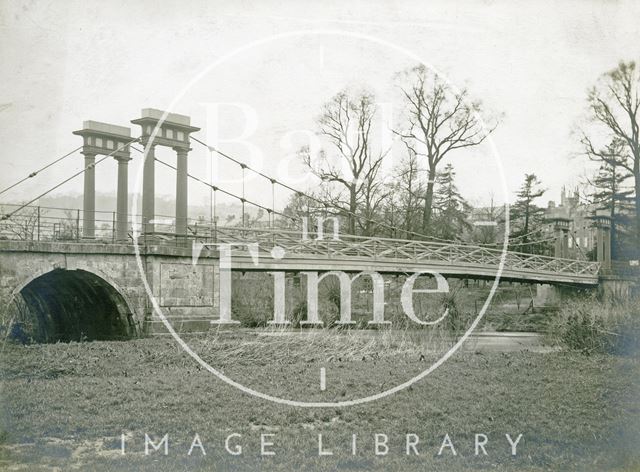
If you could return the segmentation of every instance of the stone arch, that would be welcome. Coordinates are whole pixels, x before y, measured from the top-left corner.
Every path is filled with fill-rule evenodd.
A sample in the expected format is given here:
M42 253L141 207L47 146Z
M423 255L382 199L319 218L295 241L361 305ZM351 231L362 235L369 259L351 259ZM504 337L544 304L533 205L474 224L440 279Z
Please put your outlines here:
M19 341L26 342L32 341L43 342L120 339L135 337L137 333L134 311L119 287L103 275L92 270L55 268L33 276L18 286L14 291L12 308L14 321L10 327L9 336Z

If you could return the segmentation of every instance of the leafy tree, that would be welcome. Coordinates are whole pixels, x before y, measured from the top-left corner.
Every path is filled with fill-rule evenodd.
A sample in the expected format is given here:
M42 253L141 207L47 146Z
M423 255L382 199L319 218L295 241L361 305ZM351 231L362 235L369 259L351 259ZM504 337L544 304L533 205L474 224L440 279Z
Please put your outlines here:
M463 198L455 184L455 170L449 162L437 176L436 181L436 189L434 197L434 207L436 210L436 217L434 223L435 234L440 238L448 240L456 240L460 239L463 232L470 229L471 225L467 221L471 208L467 201Z
M429 72L425 66L421 65L408 70L404 75L409 84L400 87L405 100L408 126L406 130L396 131L412 154L425 161L427 169L427 180L423 198L422 231L428 235L433 209L433 198L438 166L452 151L476 146L482 143L495 128L497 123L490 125L489 130L484 127L478 117L483 110L479 101L471 101L467 90L455 91L441 78Z
M525 174L525 179L519 190L516 194L517 198L515 202L510 208L510 227L511 225L510 239L517 239L518 246L515 248L525 252L531 252L533 247L530 242L534 233L540 233L542 229L542 218L544 209L536 205L535 201L545 193L545 190L540 188L541 183L535 174Z

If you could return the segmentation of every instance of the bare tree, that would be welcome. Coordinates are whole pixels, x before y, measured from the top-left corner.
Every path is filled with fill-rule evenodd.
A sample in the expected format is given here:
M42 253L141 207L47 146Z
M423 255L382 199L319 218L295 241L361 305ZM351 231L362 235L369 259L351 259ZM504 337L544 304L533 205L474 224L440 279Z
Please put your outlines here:
M407 157L401 161L395 173L396 177L391 189L394 197L398 201L397 208L402 213L401 224L406 238L413 239L413 233L421 231L421 224L416 228L417 217L421 212L422 204L422 200L424 196L424 185L421 184L419 177L420 172L417 157L414 153L410 151Z
M376 170L375 174L367 177L363 182L361 194L362 195L360 212L364 218L358 218L357 222L364 235L369 236L373 235L379 227L376 223L378 214L384 201L389 195L389 191L382 180L377 178L378 171ZM376 165L379 167L379 163Z
M370 219L372 214L379 206L381 201L380 194L382 187L378 179L382 162L387 151L375 151L372 136L372 127L376 112L376 107L373 95L366 91L359 94L352 99L346 91L342 91L325 104L317 121L320 134L330 142L335 153L329 155L323 148L315 160L306 146L300 153L304 162L312 173L328 184L336 184L341 191L332 203L342 209L346 206L346 215L349 233L355 234L357 216L362 208L364 214L360 226L366 234L372 230ZM346 201L342 195L346 191Z
M36 236L38 229L40 215L40 211L38 207L27 206L15 214L9 217L4 216L5 212L0 208L0 213L3 217L0 223L0 234L4 233L6 237L11 239L28 240L33 240Z
M591 129L581 131L581 142L588 157L593 160L606 162L610 165L623 167L633 175L635 182L635 204L636 236L640 241L640 130L638 113L640 108L640 74L635 61L627 62L620 62L616 68L602 75L597 84L589 92L588 96L589 118L592 125Z
M77 240L81 236L77 233L79 229L76 223L76 218L73 214L71 210L64 210L64 218L59 221L59 225L57 229L57 234L53 235L56 239L65 240Z
M428 233L432 215L434 188L438 165L451 151L480 145L498 124L493 122L489 128L485 128L479 117L482 108L480 102L470 100L467 90L455 91L439 77L421 65L411 69L403 75L408 78L409 85L400 86L406 104L408 125L406 130L394 132L400 136L410 152L426 161L427 173L427 183L424 196L422 222L422 232Z
M498 228L498 224L500 221L504 221L504 207L499 206L495 206L493 194L491 197L489 207L479 208L477 212L479 221L485 221L496 222L496 225L478 225L474 227L470 234L471 241L477 243L486 245L499 243L502 239Z

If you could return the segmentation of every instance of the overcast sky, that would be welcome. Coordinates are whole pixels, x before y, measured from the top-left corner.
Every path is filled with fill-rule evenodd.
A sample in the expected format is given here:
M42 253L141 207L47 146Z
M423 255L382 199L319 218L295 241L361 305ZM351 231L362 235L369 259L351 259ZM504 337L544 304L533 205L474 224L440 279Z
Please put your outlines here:
M312 129L321 104L346 86L356 90L367 86L395 116L399 105L394 84L395 73L415 64L417 56L443 73L456 87L464 87L491 112L504 115L492 138L503 166L509 194L517 189L525 172L535 172L548 190L545 200L558 199L561 186L575 184L584 173L585 159L571 157L580 150L571 132L584 114L586 91L602 73L614 67L619 60L640 60L640 2L590 1L363 2L207 1L1 2L0 58L1 62L0 137L2 143L0 189L79 145L80 138L71 134L89 119L131 126L134 137L139 131L129 121L138 117L142 108L165 109L180 96L171 110L192 116L192 124L204 128L197 137L212 140L214 124L205 103L244 103L257 112L256 126L248 140L264 157L254 163L300 187L313 185L295 159L294 150L304 142L304 134L296 130ZM504 200L497 165L489 145L475 151L452 156L462 192L473 202L484 204L492 193L498 201ZM82 166L79 154L2 197L2 201L24 200L53 185ZM245 115L227 105L221 118L219 137L229 137L245 129ZM104 161L97 170L98 192L115 192L116 163ZM190 156L190 171L208 179L207 151L195 144ZM217 182L237 192L239 172L223 165L218 169ZM270 203L270 187L257 181L248 186L246 196ZM171 196L175 183L169 171L158 169L158 192ZM248 161L252 160L246 145L218 142L218 147ZM199 204L209 195L204 188L191 185L190 200ZM58 192L80 192L82 177L63 186ZM141 158L135 152L129 180L132 190ZM173 151L163 150L159 156L174 162ZM235 53L240 48L260 39L262 43ZM212 68L216 61L230 55L229 59ZM276 197L282 203L287 195L283 192Z

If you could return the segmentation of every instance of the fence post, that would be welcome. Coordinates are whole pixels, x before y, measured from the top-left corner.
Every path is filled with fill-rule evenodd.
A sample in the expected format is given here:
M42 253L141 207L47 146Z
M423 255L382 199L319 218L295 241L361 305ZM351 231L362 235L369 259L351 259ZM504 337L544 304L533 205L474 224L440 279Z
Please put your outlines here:
M76 237L79 242L80 236L79 226L80 216L80 211L78 208L77 212L76 221Z
M40 206L38 206L37 209L37 240L40 241L40 229L41 215Z

